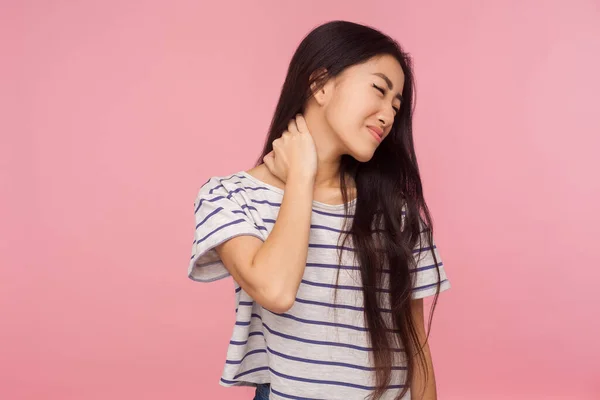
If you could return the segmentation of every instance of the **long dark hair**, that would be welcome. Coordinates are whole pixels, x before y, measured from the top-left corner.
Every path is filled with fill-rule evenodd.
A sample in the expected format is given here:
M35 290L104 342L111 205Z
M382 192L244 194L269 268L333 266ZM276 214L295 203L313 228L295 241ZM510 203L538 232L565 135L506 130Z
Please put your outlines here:
M414 276L411 271L416 265L414 249L429 247L434 254L434 260L438 273L438 283L428 323L427 340L440 288L439 269L433 246L433 224L425 201L413 142L412 121L414 98L414 83L411 59L392 38L373 28L346 21L331 21L316 28L303 39L292 58L263 150L256 164L260 164L264 156L272 150L272 142L281 136L292 118L303 111L308 99L323 86L329 77L334 77L350 66L365 62L374 57L387 54L396 58L401 65L405 78L402 95L403 101L389 134L368 162L361 163L348 155L342 156L340 170L340 187L348 215L348 179L354 179L357 196L354 215L348 234L340 236L343 244L350 236L360 266L363 288L365 321L369 334L377 387L370 396L374 399L380 399L390 382L397 346L402 346L407 367L405 387L397 399L405 395L413 378L418 361L425 377L427 372L423 348L424 344L419 343L416 325L411 313L411 298ZM390 313L384 311L384 299L381 291L375 290L383 280L384 274L389 274L389 302L393 327L389 325ZM323 69L327 71L326 76L312 73ZM390 338L388 333L391 328L396 334ZM311 83L316 83L317 90L311 88Z

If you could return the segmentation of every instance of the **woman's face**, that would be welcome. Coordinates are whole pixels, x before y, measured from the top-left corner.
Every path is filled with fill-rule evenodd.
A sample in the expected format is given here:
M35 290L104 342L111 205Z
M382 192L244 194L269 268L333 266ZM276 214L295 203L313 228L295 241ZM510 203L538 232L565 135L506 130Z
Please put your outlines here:
M330 94L324 107L325 118L339 139L345 152L361 162L365 162L371 159L376 149L389 133L401 104L401 95L404 84L404 74L399 63L393 56L385 55L371 59L362 64L349 67L331 81L326 84L329 88Z

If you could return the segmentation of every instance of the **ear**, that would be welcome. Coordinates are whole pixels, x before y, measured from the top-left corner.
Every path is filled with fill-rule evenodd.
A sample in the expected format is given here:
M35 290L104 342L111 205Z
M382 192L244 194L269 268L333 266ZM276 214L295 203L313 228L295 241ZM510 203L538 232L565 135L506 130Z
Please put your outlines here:
M311 73L309 80L311 82L310 86L310 90L311 94L317 102L321 106L325 104L327 98L328 90L329 89L327 84L330 79L327 72L327 69L323 68L319 68Z

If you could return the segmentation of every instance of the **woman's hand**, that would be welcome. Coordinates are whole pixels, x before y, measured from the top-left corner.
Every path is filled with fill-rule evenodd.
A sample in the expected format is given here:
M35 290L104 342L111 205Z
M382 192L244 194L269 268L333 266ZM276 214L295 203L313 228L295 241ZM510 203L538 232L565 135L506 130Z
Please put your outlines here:
M291 177L303 179L314 179L317 169L317 155L314 141L308 129L305 119L301 114L297 114L295 118L291 120L288 125L288 129L283 133L281 137L273 141L273 150L264 157L263 161L271 173L285 183Z

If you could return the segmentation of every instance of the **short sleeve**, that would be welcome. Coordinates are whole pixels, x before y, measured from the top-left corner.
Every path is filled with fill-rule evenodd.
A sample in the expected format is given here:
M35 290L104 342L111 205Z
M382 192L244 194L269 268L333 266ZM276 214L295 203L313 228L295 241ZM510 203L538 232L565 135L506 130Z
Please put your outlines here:
M413 251L413 255L416 263L413 272L413 288L411 297L414 299L419 299L435 295L438 289L438 281L440 293L450 288L450 283L448 279L436 244L434 239L431 247L427 239L427 232L421 232L421 238ZM436 258L434 261L434 253Z
M236 193L240 190L228 190L218 178L211 178L200 190L194 203L195 223L195 231L191 258L188 270L188 277L193 280L201 282L210 282L225 278L230 275L214 248L232 238L243 235L254 236L262 240L266 240L261 231L254 223L248 212L248 205L243 202L243 197Z

